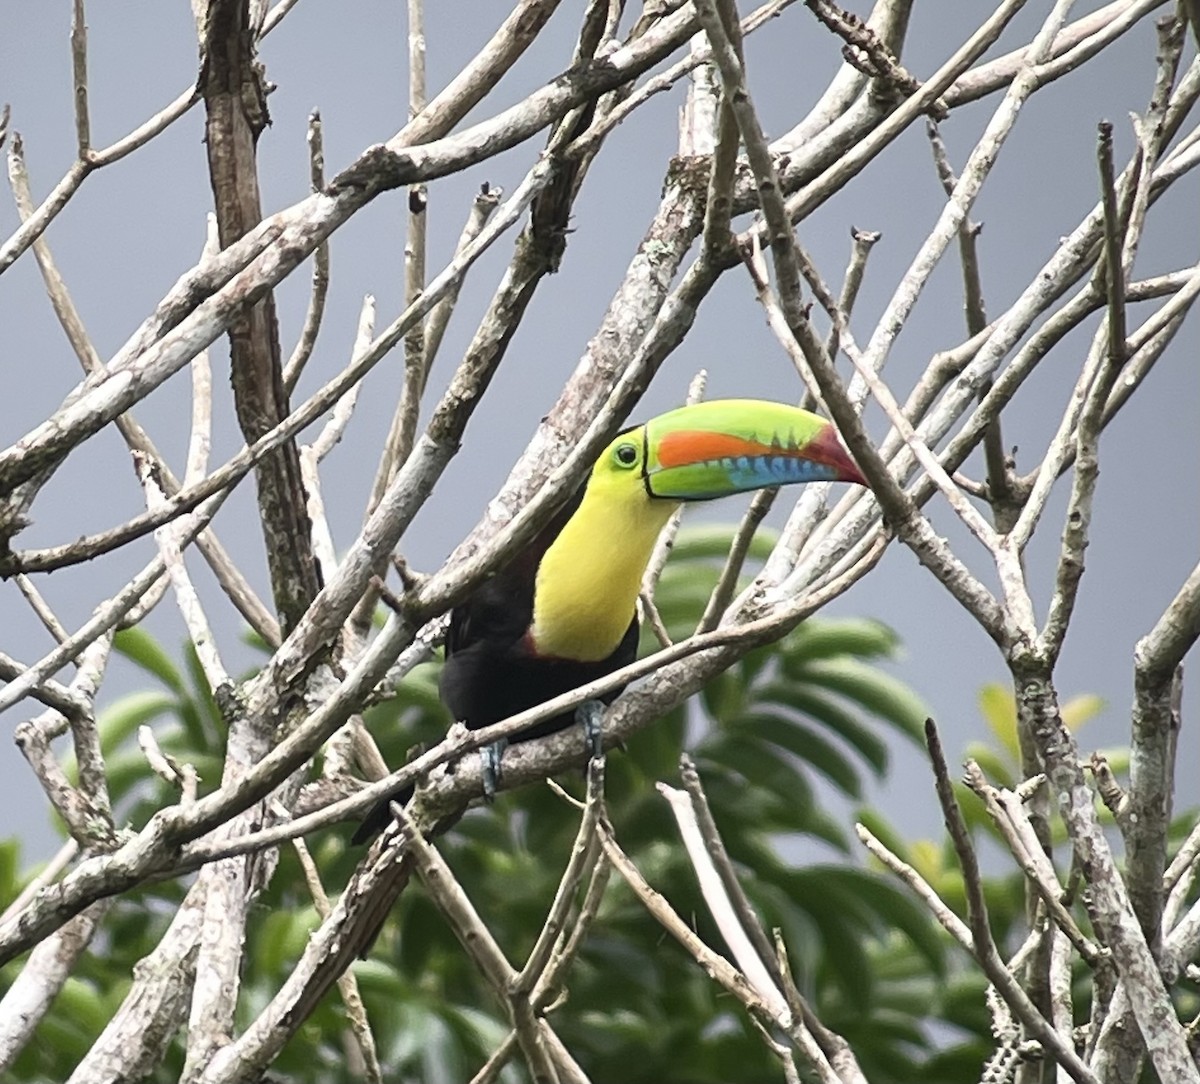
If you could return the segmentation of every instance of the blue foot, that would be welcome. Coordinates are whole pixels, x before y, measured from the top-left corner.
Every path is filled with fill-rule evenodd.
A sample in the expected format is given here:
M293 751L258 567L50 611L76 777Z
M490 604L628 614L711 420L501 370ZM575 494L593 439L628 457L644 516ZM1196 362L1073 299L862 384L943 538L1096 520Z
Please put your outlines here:
M590 756L596 758L601 757L603 753L602 744L602 721L605 709L605 705L599 700L587 700L578 705L575 712L576 720L583 725L586 745Z
M489 802L493 801L502 777L502 769L501 762L503 753L509 742L505 737L496 742L484 747L479 751L482 763L482 780L485 799Z

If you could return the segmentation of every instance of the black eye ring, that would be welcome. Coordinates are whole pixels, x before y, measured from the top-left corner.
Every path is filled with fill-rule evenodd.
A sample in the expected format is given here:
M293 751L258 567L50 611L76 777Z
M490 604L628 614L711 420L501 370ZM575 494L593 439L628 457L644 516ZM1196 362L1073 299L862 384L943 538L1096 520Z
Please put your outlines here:
M638 457L636 446L630 443L623 443L616 448L615 455L616 459L619 464L623 466L629 467L633 466L637 463Z

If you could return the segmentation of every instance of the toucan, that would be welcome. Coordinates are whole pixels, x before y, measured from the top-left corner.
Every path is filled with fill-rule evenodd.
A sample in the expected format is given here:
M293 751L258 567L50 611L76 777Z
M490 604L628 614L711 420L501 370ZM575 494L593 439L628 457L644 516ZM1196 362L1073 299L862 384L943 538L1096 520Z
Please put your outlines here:
M729 398L677 408L618 434L600 455L585 482L527 548L452 611L445 643L446 659L440 682L441 698L454 718L473 730L490 725L621 668L636 659L639 634L637 603L641 581L660 531L681 503L704 501L771 486L816 481L866 482L829 421L809 411L776 402ZM530 740L597 717L599 705L591 701L580 711L569 711L532 726L512 740ZM356 831L354 842L366 841L388 824L390 801L406 799L400 793L377 805ZM501 749L485 750L485 786L498 776ZM603 701L608 704L621 690L613 690ZM588 742L599 741L593 729Z

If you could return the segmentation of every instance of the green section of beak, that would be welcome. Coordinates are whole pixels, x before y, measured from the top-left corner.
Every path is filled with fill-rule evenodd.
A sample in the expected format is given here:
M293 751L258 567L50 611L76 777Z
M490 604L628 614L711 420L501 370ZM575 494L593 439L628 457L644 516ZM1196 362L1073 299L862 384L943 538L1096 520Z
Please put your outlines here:
M710 401L678 409L654 418L646 424L645 480L651 496L683 501L701 501L776 485L837 480L866 484L856 465L842 445L832 424L815 414L786 404L750 399Z

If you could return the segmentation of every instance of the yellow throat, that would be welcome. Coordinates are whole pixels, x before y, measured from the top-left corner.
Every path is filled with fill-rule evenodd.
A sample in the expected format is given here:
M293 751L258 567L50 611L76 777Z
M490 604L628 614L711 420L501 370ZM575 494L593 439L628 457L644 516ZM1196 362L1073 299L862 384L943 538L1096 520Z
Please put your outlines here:
M536 577L532 634L534 646L539 655L592 662L607 658L620 643L634 614L642 577L660 531L678 505L675 501L650 499L638 475L614 475L597 468L591 477L580 505L543 556Z

